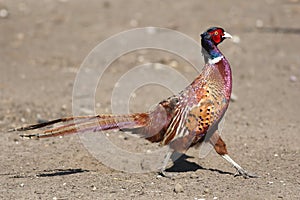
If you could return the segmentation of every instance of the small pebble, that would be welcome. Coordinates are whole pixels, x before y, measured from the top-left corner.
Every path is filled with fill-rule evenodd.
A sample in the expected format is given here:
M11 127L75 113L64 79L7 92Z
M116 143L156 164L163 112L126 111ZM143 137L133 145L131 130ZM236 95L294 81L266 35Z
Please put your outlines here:
M29 113L31 113L31 109L30 108L26 108L26 112Z
M121 139L125 139L125 136L120 134L118 137Z
M183 192L183 186L181 184L177 183L174 188L174 192L176 193L180 193Z
M134 19L130 20L130 25L133 27L137 27L138 25L138 21Z
M210 190L207 188L205 188L203 192L206 194L210 193Z
M240 37L236 35L233 35L231 40L232 42L237 44L240 43Z
M155 27L147 27L146 30L147 33L152 35L153 34L157 33L157 30L159 30Z
M173 61L170 61L169 65L174 68L177 68L179 64L176 60L171 60Z
M96 107L99 108L101 107L101 104L100 103L96 103Z
M95 191L97 188L94 186L92 186L92 190Z
M263 27L264 24L262 20L261 19L257 19L256 22L256 27L259 28Z
M136 98L137 96L135 92L132 92L131 95L132 98Z
M65 104L64 103L61 107L62 110L66 110L67 109L67 105Z
M236 102L238 99L237 94L236 96L233 92L231 95L231 99L229 99L233 102Z
M297 81L297 77L293 75L290 76L290 81L292 82L296 82Z
M16 37L17 39L22 41L22 39L23 41L25 37L24 33L19 33L15 35L17 36Z
M7 18L8 16L8 10L5 8L1 8L0 11L0 18Z
M152 153L152 151L148 149L147 151L146 149L146 153Z
M144 56L140 56L142 55L138 56L137 60L139 61L137 62L141 62L141 63L145 61L145 60Z
M24 183L21 183L20 186L23 187L24 187Z

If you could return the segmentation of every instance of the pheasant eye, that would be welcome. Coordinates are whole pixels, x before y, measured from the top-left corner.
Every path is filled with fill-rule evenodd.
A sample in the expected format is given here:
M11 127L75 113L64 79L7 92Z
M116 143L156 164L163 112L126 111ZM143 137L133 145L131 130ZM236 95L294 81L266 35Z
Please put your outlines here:
M219 34L218 31L215 31L214 34L216 36Z

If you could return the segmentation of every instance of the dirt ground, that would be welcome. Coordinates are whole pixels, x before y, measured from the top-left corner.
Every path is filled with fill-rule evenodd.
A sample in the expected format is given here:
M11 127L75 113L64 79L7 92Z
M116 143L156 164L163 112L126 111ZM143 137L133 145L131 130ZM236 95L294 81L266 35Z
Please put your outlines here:
M300 199L300 139L299 135L300 111L298 106L300 97L300 59L299 55L300 37L300 4L299 0L231 1L160 1L156 0L148 1L88 1L70 0L18 1L0 0L0 127L1 131L0 138L1 157L0 168L0 199L171 199ZM205 159L198 159L198 151L191 149L186 154L192 158L183 159L169 170L178 175L170 179L157 176L155 172L134 174L113 170L95 159L83 145L77 135L39 140L22 140L16 132L7 132L10 128L38 122L39 120L52 119L72 115L72 90L77 71L85 57L98 43L119 32L138 27L154 26L174 29L183 33L198 41L198 34L207 28L216 25L224 27L226 31L236 36L234 40L227 40L220 47L230 62L233 70L233 91L237 99L229 105L223 135L232 157L246 169L261 176L260 178L248 179L233 176L234 169L214 152L210 153ZM109 112L112 85L117 78L118 69L128 70L137 63L137 57L129 55L117 61L105 75L106 81L98 98L102 100L98 107L99 112ZM157 102L169 95L151 92L151 96L139 91L131 110L146 110L144 102ZM195 72L186 71L188 77L196 76ZM131 139L121 141L130 144ZM166 58L161 54L162 60Z

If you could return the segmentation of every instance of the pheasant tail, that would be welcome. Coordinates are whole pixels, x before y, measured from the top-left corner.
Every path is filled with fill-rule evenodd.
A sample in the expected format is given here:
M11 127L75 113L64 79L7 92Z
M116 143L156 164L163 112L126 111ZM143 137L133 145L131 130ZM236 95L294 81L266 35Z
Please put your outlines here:
M62 118L42 123L19 128L10 131L24 131L31 130L40 129L45 127L46 129L39 133L25 134L21 135L22 137L31 138L42 138L60 136L69 134L78 133L98 131L112 130L116 129L123 130L132 130L140 128L145 127L149 124L149 114L145 113L134 113L136 114L124 115L106 115L84 116L74 117ZM58 125L57 127L49 128L50 125Z

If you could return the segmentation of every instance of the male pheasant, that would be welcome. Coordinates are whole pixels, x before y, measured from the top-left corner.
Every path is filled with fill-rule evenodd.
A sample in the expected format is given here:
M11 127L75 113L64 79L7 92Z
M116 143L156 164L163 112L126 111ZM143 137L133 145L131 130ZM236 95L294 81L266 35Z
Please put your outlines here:
M30 138L42 138L65 135L78 132L101 131L116 129L123 131L130 131L134 134L138 134L143 137L152 142L159 142L163 145L169 145L171 151L166 156L161 172L165 176L165 169L170 158L173 152L184 152L192 146L205 142L209 142L214 147L215 151L236 168L238 174L246 178L256 176L247 172L233 160L229 156L224 142L218 132L218 125L228 107L230 99L232 87L232 78L231 69L228 61L217 47L224 39L232 37L221 28L214 27L209 29L201 35L201 43L205 60L205 65L203 70L195 80L180 93L160 102L153 110L146 113L139 113L123 115L108 115L86 116L73 117L57 119L52 121L15 129L17 131L24 131L36 129L61 122L63 123L61 126L43 131L37 134L26 134L20 136Z

